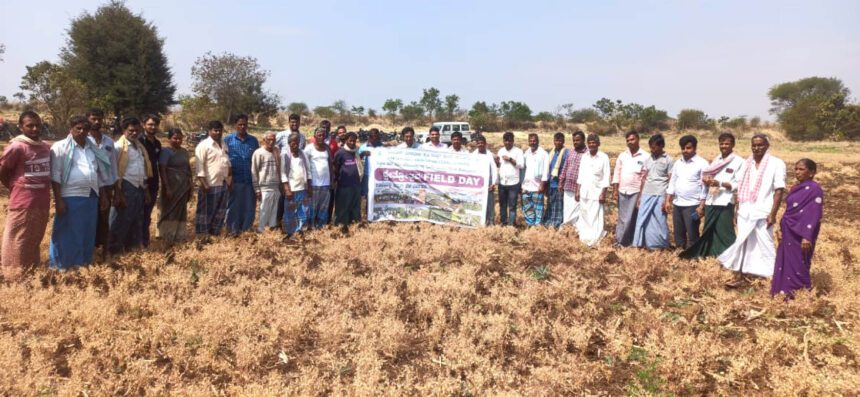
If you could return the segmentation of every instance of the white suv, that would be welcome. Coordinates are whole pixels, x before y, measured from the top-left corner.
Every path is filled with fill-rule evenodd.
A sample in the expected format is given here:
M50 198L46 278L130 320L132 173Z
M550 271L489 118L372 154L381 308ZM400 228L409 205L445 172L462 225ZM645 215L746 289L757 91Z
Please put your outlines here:
M431 127L437 127L440 132L440 142L446 144L451 144L451 134L454 132L460 132L463 136L462 143L467 143L471 135L470 125L466 122L434 122ZM416 141L420 143L424 143L429 141L429 132L425 133L416 134Z

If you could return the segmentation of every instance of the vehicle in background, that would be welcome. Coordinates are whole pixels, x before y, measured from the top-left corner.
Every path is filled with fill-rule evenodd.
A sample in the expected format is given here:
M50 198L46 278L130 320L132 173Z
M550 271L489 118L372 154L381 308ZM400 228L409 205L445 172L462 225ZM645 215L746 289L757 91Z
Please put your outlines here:
M472 137L470 127L467 122L434 122L431 127L438 127L440 134L440 142L446 144L450 145L451 141L451 134L454 132L460 132L463 136L463 144L467 144ZM422 143L429 141L429 131L425 133L416 134L416 141Z

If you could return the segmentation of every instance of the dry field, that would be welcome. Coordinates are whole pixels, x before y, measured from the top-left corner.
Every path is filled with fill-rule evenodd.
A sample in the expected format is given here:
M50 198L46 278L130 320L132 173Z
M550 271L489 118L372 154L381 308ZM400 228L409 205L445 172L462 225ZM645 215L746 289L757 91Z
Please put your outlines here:
M860 148L855 144L797 144L774 139L774 152L790 163L806 155L822 162L818 179L828 192L824 223L813 266L814 289L787 303L769 297L769 282L761 280L739 290L725 290L722 283L730 276L713 260L697 262L679 261L672 253L610 248L608 242L593 250L584 249L572 230L493 228L466 230L422 224L373 224L350 229L348 237L333 229L308 233L299 243L283 244L277 234L249 235L165 251L161 246L67 274L40 269L19 284L0 284L0 394L14 395L434 395L856 395L860 389L860 264L860 220L855 206L860 195ZM604 146L614 157L624 146L621 137L604 138ZM711 137L700 145L707 158L716 153L716 144ZM0 199L0 223L5 216L8 191ZM675 135L667 148L677 155ZM745 138L738 151L750 153ZM606 227L614 226L614 210ZM541 141L548 147L549 133Z

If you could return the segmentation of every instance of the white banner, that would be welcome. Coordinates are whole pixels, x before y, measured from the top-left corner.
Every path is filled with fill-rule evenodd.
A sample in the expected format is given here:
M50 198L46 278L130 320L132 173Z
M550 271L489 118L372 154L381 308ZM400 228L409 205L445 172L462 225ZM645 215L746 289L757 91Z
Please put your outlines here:
M486 214L487 196L490 168L487 158L476 154L410 149L392 149L373 150L370 161L368 192L367 219L371 221L425 221L440 224L469 227L476 227L484 224Z

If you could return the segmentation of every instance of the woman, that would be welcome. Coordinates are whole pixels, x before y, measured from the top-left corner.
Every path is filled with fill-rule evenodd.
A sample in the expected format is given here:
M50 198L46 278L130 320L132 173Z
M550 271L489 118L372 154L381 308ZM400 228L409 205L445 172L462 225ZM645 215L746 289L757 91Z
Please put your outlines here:
M777 251L771 290L772 297L782 292L789 298L794 298L794 291L802 288L811 289L810 271L811 261L819 231L823 209L823 191L819 184L813 181L817 167L816 163L809 159L800 159L795 166L795 176L797 180L797 185L793 186L786 199L787 207L780 223L781 237Z
M356 145L357 135L351 131L344 136L345 145L339 149L334 159L334 175L337 186L335 196L335 223L345 227L352 223L361 222L360 207L362 168L356 153Z
M161 149L158 162L159 175L161 179L160 216L157 224L160 236L169 246L178 241L184 241L186 237L185 233L187 218L187 203L191 198L193 184L188 151L182 147L184 135L179 128L171 128L168 132L169 147Z

